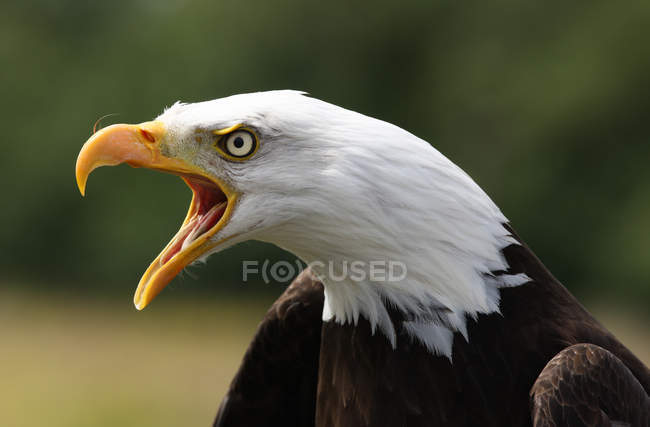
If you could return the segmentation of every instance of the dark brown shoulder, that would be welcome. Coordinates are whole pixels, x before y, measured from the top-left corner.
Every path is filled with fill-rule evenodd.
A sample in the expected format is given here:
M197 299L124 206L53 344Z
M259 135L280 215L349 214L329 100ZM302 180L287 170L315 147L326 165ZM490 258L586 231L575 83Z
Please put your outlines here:
M650 399L639 382L627 367L611 352L592 344L576 344L560 352L547 364L530 391L530 401L532 421L535 427L580 426L609 426L615 423L636 426L650 426Z
M592 315L548 270L524 242L523 243L509 225L508 228L521 245L512 245L504 249L504 254L510 266L508 273L525 273L531 278L531 282L523 286L501 290L501 311L504 316L526 326L526 333L522 334L523 342L527 342L536 347L546 348L555 351L550 355L549 359L562 349L580 343L590 343L606 349L627 366L646 391L650 394L650 372L645 365Z
M306 269L287 289L271 307L261 323L245 355L239 370L232 382L230 388L219 409L214 426L262 426L266 425L309 426L314 424L316 394L324 293L322 284Z

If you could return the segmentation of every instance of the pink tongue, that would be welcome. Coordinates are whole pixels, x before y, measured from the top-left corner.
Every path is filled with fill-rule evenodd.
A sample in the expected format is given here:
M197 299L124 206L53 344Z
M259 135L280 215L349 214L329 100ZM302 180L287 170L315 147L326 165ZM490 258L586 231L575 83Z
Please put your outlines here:
M200 215L200 214L184 227L182 234L178 235L174 243L166 252L160 261L161 265L167 262L176 254L184 249L204 233L215 225L224 213L226 207L226 203L221 203L221 204L214 206L204 215Z
M204 217L199 219L199 223L197 227L197 237L214 226L219 220L223 214L226 207L226 202L221 204L213 207Z
M171 259L174 255L180 251L182 247L184 242L190 233L191 233L192 229L191 227L187 227L183 234L179 236L175 239L175 243L170 247L167 250L164 256L160 260L161 266Z

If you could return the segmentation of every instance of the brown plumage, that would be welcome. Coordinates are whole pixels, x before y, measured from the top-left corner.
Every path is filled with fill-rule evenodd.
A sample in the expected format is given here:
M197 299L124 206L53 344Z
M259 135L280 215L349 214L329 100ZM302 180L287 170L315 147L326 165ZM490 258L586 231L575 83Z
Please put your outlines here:
M216 426L306 426L313 425L316 405L316 391L318 379L318 363L321 337L322 313L324 297L322 285L305 270L270 308L260 325L254 339L245 355L238 373L233 380L228 393L221 405L215 422Z
M625 365L609 351L592 344L576 344L560 352L546 366L531 389L531 414L535 427L558 427L566 425L610 426L614 423L623 423L633 426L650 426L650 398L639 382Z
M551 274L525 245L512 245L503 250L511 269L507 273L526 273L532 280L529 284L501 290L501 314L480 315L475 321L468 318L468 342L458 332L453 339L453 364L448 358L433 355L405 334L399 334L395 350L382 334L372 334L369 323L362 318L356 326L321 321L323 299L322 286L306 270L287 290L267 313L221 406L215 426L266 425L336 427L385 426L514 426L607 425L611 422L648 426L650 379L649 369L588 313L583 307ZM394 321L400 320L398 314L393 312Z

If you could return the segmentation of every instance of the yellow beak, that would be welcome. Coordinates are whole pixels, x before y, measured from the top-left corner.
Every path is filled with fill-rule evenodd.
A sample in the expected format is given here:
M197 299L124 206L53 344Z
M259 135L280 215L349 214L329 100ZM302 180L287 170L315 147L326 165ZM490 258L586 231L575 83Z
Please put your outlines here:
M126 163L133 167L143 167L180 175L194 193L189 210L181 229L149 267L141 278L134 297L134 303L137 309L142 310L185 267L207 251L215 247L219 243L208 240L225 225L232 213L237 195L200 168L177 158L168 157L162 154L160 147L166 132L164 123L153 121L136 125L118 124L107 127L92 135L84 145L78 156L76 166L76 179L80 192L84 196L88 176L95 169L102 166L110 166Z

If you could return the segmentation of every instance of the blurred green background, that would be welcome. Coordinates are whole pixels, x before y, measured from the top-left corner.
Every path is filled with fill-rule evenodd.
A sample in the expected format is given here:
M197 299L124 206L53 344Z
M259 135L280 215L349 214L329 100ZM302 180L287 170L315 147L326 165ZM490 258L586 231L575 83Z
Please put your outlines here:
M130 300L141 273L179 228L191 196L179 178L126 167L102 169L93 174L85 200L77 192L73 172L76 155L99 116L116 112L102 123L147 121L177 100L200 101L248 91L291 88L394 123L427 140L461 166L493 197L518 231L557 277L646 362L650 364L650 119L650 2L405 1L352 2L151 0L87 2L64 0L30 0L3 4L0 27L2 149L0 175L4 189L0 214L0 425L208 425L260 318L282 287L241 282L241 260L289 257L271 246L248 242L211 258L209 263L177 278L147 310L136 314Z

